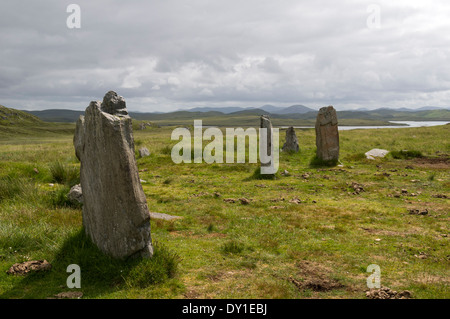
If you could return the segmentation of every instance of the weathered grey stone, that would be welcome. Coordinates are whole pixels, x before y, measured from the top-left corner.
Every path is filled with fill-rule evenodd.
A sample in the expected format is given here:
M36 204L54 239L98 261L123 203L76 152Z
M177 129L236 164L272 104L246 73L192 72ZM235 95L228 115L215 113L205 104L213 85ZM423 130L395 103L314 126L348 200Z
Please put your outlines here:
M134 141L132 131L132 121L126 109L125 100L114 92L110 91L104 96L103 103L92 101L85 112L85 116L80 116L76 128L74 143L76 154L81 163L80 177L83 196L83 223L86 233L97 246L104 252L116 258L122 258L134 255L149 257L153 254L150 229L150 216L145 196L140 182L134 150Z
M262 145L261 147L266 147L266 153L269 158L272 154L272 124L269 117L266 115L262 115L260 119L260 126L261 128L265 128L267 133L266 139L267 141L266 145ZM260 156L261 162L261 166L271 166L271 162L269 161L265 163L264 164L262 156Z
M73 186L70 190L67 196L68 196L69 200L73 201L74 202L83 203L83 196L82 191L81 184L80 184Z
M317 117L315 126L316 136L316 143L317 149L316 153L317 157L321 160L328 161L337 161L339 158L339 141L338 124L336 112L332 105L327 107L322 107L319 111Z
M145 147L143 147L139 149L139 153L140 157L145 157L150 156L150 151Z
M367 159L369 159L374 160L376 156L377 157L383 158L384 157L389 153L389 151L381 149L373 149L365 153Z
M283 152L298 152L299 150L299 146L297 137L295 131L295 130L292 126L288 128L286 132L286 141L282 148Z

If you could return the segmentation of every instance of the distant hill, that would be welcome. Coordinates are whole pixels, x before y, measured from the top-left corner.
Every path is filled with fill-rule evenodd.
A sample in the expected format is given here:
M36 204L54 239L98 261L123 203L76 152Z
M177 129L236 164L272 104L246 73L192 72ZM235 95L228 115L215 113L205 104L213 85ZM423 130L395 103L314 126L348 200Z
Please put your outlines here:
M25 111L47 122L76 122L78 119L80 115L84 115L84 111L79 111L60 109L47 109L49 110L35 111Z
M0 125L7 126L12 125L39 124L43 122L37 117L24 111L17 110L0 105Z
M306 113L312 111L316 111L303 105L294 105L287 107L280 107L268 104L262 106L257 108L231 107L199 107L193 108L186 110L180 110L176 111L201 112L220 112L226 114L230 114L238 112L246 112L243 114L248 114L247 111L258 110L265 111L262 113L279 114L297 114L295 113L301 114Z
M219 111L222 108L196 108L188 110L183 110L167 113L152 113L130 112L131 117L139 121L150 121L164 125L186 123L195 119L208 119L212 123L222 123L232 124L241 117L245 117L246 121L264 114L268 115L273 119L278 119L281 121L314 121L317 115L317 111L302 105L293 105L282 109L272 105L266 105L259 108L226 108L227 113ZM441 108L428 107L417 109L395 109L381 108L373 110L362 109L341 111L336 112L339 120L351 120L353 124L360 119L362 124L366 121L375 121L387 123L387 121L406 121L410 120L421 121L450 121L450 110ZM17 116L28 119L27 121L37 121L36 115L41 121L52 122L67 122L71 123L76 122L80 115L84 115L84 111L78 111L58 109L41 111L16 111ZM2 120L2 116L0 112L0 121Z
M232 113L245 110L248 108L238 107L195 107L197 108L193 108L186 110L177 110L180 111L199 112L220 112L226 114Z
M54 134L73 135L75 124L71 123L52 123L43 121L34 115L27 112L5 107L0 104L0 139L4 139L21 138L32 139L36 137L50 136L54 136Z
M309 108L303 105L292 105L292 106L285 108L281 110L277 113L275 114L302 114L314 111L316 111L316 110Z

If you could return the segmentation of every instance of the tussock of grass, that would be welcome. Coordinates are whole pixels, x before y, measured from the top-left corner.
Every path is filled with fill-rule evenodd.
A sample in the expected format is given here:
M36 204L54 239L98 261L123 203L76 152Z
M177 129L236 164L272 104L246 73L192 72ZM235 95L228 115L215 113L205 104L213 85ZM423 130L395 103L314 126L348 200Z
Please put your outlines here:
M51 206L49 207L58 208L69 208L80 209L83 205L75 201L73 201L68 198L68 194L71 188L70 186L64 186L48 193L45 197L44 200Z
M243 252L245 248L245 245L242 243L235 240L231 240L226 242L221 246L221 252L225 254L239 254Z
M413 150L402 150L400 151L393 151L390 153L393 158L398 159L404 159L419 158L423 157L423 155L421 151Z
M31 194L35 191L35 187L34 183L27 178L21 177L16 177L8 175L6 176L0 177L0 202L4 201L2 200L12 199L26 195Z
M49 170L50 168L51 177L53 182L68 185L71 187L79 183L80 181L80 174L78 166L67 165L61 162L62 161L58 161L50 164Z

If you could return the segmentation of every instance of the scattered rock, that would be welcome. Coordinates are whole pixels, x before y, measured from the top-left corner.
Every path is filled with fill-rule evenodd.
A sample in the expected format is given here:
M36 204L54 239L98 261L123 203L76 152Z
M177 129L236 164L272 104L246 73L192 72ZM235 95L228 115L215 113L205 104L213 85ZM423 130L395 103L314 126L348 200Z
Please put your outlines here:
M282 206L271 206L268 208L273 209L282 209L286 207Z
M443 194L436 194L431 196L434 198L439 198L446 199L448 198L447 195Z
M301 203L301 200L297 198L294 198L289 201L290 203L299 204Z
M428 214L428 210L426 209L422 210L416 209L409 209L409 214L412 215L426 215Z
M250 202L251 201L245 198L241 198L239 199L241 203L241 204L246 205L248 205Z
M379 289L372 289L368 291L366 291L366 297L370 299L410 299L412 296L411 292L407 290L398 292L390 289L391 288L386 287L382 287Z
M369 159L374 160L376 156L377 157L382 158L386 156L389 152L389 151L382 149L373 149L365 153L367 159Z
M229 203L234 203L237 201L234 199L230 198L226 198L222 201Z
M360 184L355 182L353 182L352 181L351 186L353 189L354 190L353 195L355 195L360 194L360 193L365 191L363 187L364 186Z
M80 184L73 186L70 190L67 196L68 196L69 200L70 200L73 202L79 203L82 204L83 202L83 195L82 191L81 184Z
M150 156L150 151L145 147L143 147L139 149L139 154L141 158L145 157Z
M281 174L281 175L288 176L291 174L286 170L284 170Z
M311 176L307 173L303 173L305 174L302 174L302 178L307 179Z
M70 291L68 292L63 292L56 294L58 295L53 296L58 299L81 299L81 298L83 295L83 293L78 291Z
M214 195L216 197L221 197L221 194L219 192L215 192Z
M428 255L427 254L423 252L419 252L419 254L415 254L414 257L421 259L427 259L428 257Z
M12 275L25 275L31 272L47 271L51 269L52 265L46 260L39 260L37 261L28 261L21 263L17 263L10 267L10 268L7 272L7 274Z
M39 174L39 170L37 168L33 168L33 171L37 174Z
M317 115L315 127L316 137L316 148L317 146L316 154L318 159L325 161L337 161L339 157L339 139L338 124L336 112L332 105L327 107L321 107Z

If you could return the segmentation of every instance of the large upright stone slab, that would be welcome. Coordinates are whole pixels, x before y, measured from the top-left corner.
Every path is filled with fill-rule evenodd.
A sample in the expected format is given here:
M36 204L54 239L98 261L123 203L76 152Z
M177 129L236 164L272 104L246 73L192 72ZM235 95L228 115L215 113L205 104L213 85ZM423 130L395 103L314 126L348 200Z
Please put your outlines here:
M145 196L139 178L134 149L134 142L132 130L132 121L127 111L125 100L114 92L110 91L105 96L102 103L95 101L91 102L85 112L85 116L81 116L77 122L74 143L76 154L81 163L81 169L80 174L83 193L83 225L87 234L100 249L107 254L117 258L122 258L134 256L152 257L153 251L150 229L150 215Z
M294 126L293 128L292 126L288 128L286 132L286 140L282 148L283 152L298 152L299 150L299 146L297 137L295 131Z
M318 158L324 161L337 161L339 158L339 141L338 124L336 112L332 105L327 107L322 107L319 111L317 117L315 126L316 136L316 142L317 150L316 154Z
M260 118L260 128L265 129L260 137L261 138L260 145L260 155L261 167L270 167L271 163L270 159L266 159L264 155L268 155L266 156L269 157L272 155L272 124L269 117L266 115L262 115Z

